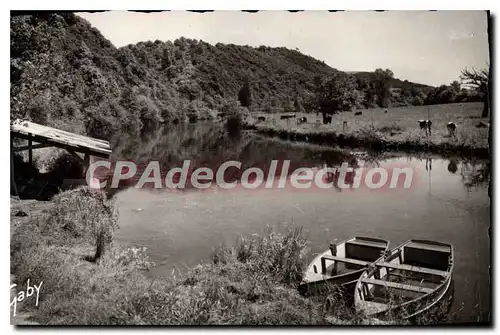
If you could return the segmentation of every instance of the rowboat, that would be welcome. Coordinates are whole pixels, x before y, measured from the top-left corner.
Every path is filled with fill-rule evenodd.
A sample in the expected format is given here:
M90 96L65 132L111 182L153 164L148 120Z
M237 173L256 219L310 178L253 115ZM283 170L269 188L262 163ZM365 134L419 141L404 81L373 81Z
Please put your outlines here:
M425 312L436 306L443 298L451 287L454 256L453 245L434 241L420 240L409 240L392 250L387 257L374 263L361 274L355 286L354 301L356 310L371 318L386 319L414 320Z
M369 264L383 257L388 250L389 246L389 242L385 240L369 237L354 237L337 244L330 244L330 248L316 256L304 273L302 281L298 288L300 293L304 295L315 295L328 292L332 287L336 286L349 287L353 288L357 280Z

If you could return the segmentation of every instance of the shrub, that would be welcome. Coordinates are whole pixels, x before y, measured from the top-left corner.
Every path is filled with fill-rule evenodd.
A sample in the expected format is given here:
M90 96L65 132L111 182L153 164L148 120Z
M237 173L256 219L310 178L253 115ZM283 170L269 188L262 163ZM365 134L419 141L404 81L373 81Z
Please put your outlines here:
M56 156L52 156L53 158L46 167L49 179L51 182L60 184L63 183L64 179L77 179L85 177L83 176L84 169L82 161L76 157L66 152L62 152L62 153Z

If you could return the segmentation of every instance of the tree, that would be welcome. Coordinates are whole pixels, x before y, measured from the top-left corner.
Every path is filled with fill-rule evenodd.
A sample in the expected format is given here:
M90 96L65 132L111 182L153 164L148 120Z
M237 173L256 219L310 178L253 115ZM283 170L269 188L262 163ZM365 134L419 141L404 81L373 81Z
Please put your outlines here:
M304 112L304 109L300 100L297 94L294 99L294 109L296 113L300 113Z
M452 87L453 86L442 85L440 86L435 88L431 91L428 94L425 99L425 105L440 104L444 104L451 103L455 101L457 95Z
M384 70L379 68L375 70L373 74L373 78L375 93L377 96L377 104L381 107L388 107L389 101L391 94L391 80L394 75L392 71L388 69Z
M375 101L376 93L375 83L371 81L365 91L364 101L363 104L364 104L366 108L372 108Z
M163 50L162 65L162 69L164 70L170 67L172 64L170 56L170 52L168 48L166 48Z
M461 89L461 86L459 82L457 81L453 81L450 85L451 88L454 93L456 94L460 93Z
M490 101L490 73L489 69L485 68L478 71L473 68L470 70L466 68L462 72L460 78L463 84L470 88L475 89L482 97L484 104L483 111L481 117L488 117L489 113Z
M356 83L353 76L343 72L337 72L334 76L323 81L321 85L318 88L316 94L316 98L319 109L325 119L327 113L328 115L340 111L351 110L355 104L357 95L356 92Z

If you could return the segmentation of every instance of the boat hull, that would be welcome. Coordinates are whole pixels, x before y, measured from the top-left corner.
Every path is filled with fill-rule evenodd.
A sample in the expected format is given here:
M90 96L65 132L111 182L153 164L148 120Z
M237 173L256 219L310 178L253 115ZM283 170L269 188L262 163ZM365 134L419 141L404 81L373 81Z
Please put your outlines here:
M355 265L352 270L338 275L327 275L333 265L326 270L325 263L321 261L321 258L330 258L332 254L328 250L317 256L310 264L304 274L304 279L298 288L299 292L304 296L317 295L326 295L335 292L340 292L347 297L352 297L352 293L358 278L365 271L368 264L383 258L388 250L389 245L389 241L368 237L355 237L342 242L336 246L337 250L336 254L341 258L348 256L353 261L362 261L366 265L361 267ZM338 262L342 263L342 260L338 260L331 263ZM353 265L347 265L348 267Z
M454 258L453 248L451 245L439 242L422 240L409 240L397 248L393 249L384 260L375 262L372 268L365 270L358 280L354 294L356 311L363 313L366 317L394 321L408 321L412 323L428 324L438 322L439 316L447 313L453 298L453 283L452 274Z

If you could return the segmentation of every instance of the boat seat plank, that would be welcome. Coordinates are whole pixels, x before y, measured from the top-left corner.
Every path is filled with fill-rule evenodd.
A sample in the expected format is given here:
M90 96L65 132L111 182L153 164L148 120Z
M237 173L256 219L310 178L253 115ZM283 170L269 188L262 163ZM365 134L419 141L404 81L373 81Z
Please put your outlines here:
M406 247L419 249L432 251L436 251L444 253L450 253L451 251L449 246L444 246L431 244L416 242L417 241L413 241L404 246Z
M377 248L384 249L388 246L386 244L379 242L364 240L360 239L356 239L351 241L346 242L346 244L351 244L363 246L375 247Z
M399 289L403 290L416 292L421 293L430 293L434 291L434 289L419 286L399 283L392 282L388 281L380 280L369 278L364 278L360 280L364 283L376 285L389 287L390 288Z
M366 261L365 261L349 258L340 257L328 255L327 256L323 256L322 259L326 259L328 260L340 262L353 264L362 266L366 266L370 264L370 262Z
M428 268L420 267L404 264L396 264L388 262L378 262L377 261L376 266L381 267L385 267L393 269L405 270L406 271L415 272L433 275L445 277L448 276L449 273L445 271L437 270Z

